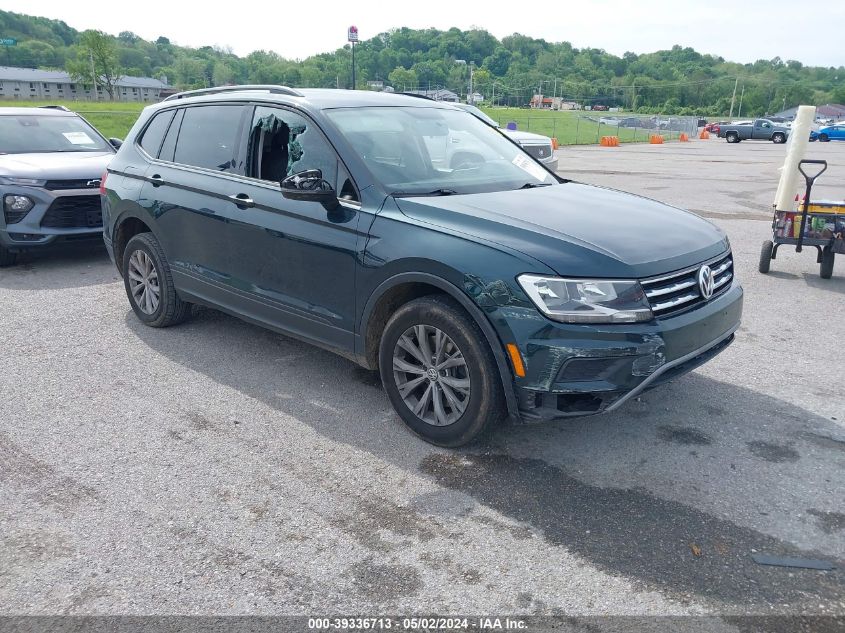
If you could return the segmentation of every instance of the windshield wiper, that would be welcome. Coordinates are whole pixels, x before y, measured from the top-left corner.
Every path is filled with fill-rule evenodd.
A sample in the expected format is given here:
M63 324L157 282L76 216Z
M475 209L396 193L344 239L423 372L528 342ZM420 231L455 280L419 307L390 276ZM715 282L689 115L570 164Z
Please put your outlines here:
M403 197L426 196L441 196L454 195L458 193L456 190L445 188L441 188L426 192L393 192L391 195L395 197Z
M551 186L552 183L530 183L530 182L523 185L518 189L527 189L540 187Z

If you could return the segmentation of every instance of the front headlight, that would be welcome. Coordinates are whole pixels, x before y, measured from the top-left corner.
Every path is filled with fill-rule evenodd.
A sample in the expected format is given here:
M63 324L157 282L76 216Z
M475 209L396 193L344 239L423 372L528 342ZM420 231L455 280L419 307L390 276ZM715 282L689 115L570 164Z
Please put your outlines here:
M6 210L17 213L26 213L33 208L34 202L29 197L21 195L6 195L4 198L4 205Z
M550 319L568 323L597 324L632 323L648 321L653 318L650 306L643 290L638 281L623 280L619 281L600 280L570 279L524 274L516 278L520 285L541 312Z
M5 176L0 176L0 180L4 181L5 184L29 186L43 186L46 182L45 180L41 179L23 178L19 177Z

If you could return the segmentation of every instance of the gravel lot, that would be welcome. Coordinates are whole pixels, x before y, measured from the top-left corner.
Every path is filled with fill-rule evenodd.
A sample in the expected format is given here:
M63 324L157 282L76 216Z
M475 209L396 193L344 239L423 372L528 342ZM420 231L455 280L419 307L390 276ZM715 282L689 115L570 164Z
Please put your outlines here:
M438 613L699 614L778 613L845 614L845 257L838 258L833 280L820 280L814 254L782 250L768 277L755 272L760 244L769 234L768 214L784 149L767 143L733 145L712 141L651 147L569 148L560 151L561 171L583 181L609 185L703 212L729 232L746 297L745 320L734 345L707 366L608 415L541 426L503 428L485 448L456 452L436 449L411 436L397 419L375 376L336 356L205 309L184 326L163 330L146 329L136 320L104 251L42 254L0 274L2 416L0 420L0 614L381 614ZM845 197L845 144L813 144L810 154L836 163L820 182L819 195ZM750 558L754 552L822 559L838 565L835 572L760 566Z

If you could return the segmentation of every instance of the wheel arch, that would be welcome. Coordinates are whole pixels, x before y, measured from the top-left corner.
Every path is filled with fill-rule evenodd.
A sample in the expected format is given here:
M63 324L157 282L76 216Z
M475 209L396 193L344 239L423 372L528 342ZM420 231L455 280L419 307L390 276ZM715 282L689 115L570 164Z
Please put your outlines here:
M390 316L400 306L413 299L430 294L445 294L458 302L481 329L493 353L504 392L509 415L515 419L519 419L517 398L514 389L510 366L504 352L504 346L489 320L480 308L456 286L450 282L433 274L418 272L406 272L394 275L381 283L368 298L361 316L356 354L363 365L370 369L378 369L378 349L379 335Z
M155 234L151 223L138 215L131 212L124 212L114 223L114 228L112 234L112 244L114 252L114 260L118 270L122 273L122 265L124 250L126 245L133 236L145 232L149 232Z

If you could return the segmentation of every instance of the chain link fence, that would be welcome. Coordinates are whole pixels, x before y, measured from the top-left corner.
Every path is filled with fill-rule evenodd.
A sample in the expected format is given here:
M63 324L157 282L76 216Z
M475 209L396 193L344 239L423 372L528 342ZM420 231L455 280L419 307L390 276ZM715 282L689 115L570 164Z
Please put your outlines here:
M628 115L615 113L593 112L537 111L517 111L510 109L504 112L493 108L485 110L501 127L536 133L557 139L560 145L573 145L598 144L602 136L617 136L621 143L648 142L652 135L661 135L666 141L678 139L682 133L691 138L697 137L699 128L699 117L690 117L655 115Z

